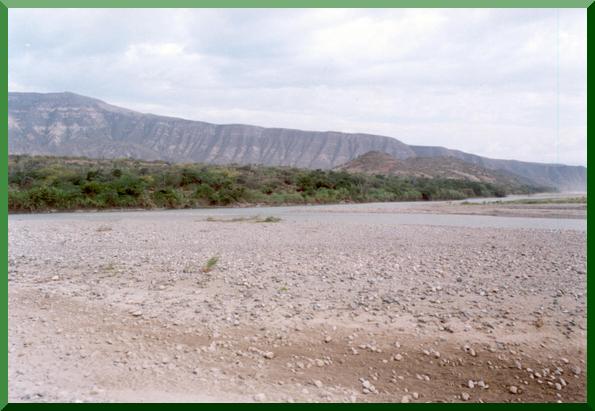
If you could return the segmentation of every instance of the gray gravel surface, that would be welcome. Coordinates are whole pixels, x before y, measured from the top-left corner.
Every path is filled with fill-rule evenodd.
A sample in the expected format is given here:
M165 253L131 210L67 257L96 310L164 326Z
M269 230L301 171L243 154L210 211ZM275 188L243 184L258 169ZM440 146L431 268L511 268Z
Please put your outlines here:
M9 396L11 401L418 401L585 401L586 301L586 232L571 230L479 228L377 223L319 218L314 221L285 219L274 224L250 221L206 221L204 214L146 212L139 218L132 214L114 213L95 219L76 214L60 218L51 215L9 219ZM214 267L206 269L207 259L219 257Z

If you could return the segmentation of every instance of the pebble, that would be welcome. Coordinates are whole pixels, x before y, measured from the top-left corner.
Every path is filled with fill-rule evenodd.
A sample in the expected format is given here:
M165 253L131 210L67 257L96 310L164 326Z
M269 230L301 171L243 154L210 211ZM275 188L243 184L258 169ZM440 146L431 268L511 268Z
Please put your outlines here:
M366 394L371 393L378 393L378 392L375 386L369 381L365 379L361 379L362 387L362 392Z
M461 395L461 399L464 401L468 401L470 399L470 395L468 393L464 392Z
M509 388L509 392L513 394L517 394L518 392L518 388L516 386L512 385Z
M266 400L266 395L263 393L258 393L260 394L255 394L253 397L254 401L258 402L262 402Z

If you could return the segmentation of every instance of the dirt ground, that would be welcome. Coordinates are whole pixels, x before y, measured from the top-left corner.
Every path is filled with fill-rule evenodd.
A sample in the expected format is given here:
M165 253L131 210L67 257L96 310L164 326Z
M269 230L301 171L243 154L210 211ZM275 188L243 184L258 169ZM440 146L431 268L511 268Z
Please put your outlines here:
M284 219L275 223L210 221L191 215L148 212L142 218L118 212L97 219L86 214L57 219L51 215L9 219L9 398L11 402L163 401L168 402L236 401L313 402L583 402L586 398L586 232L567 230L480 228L333 222ZM209 271L205 266L211 257L219 258Z

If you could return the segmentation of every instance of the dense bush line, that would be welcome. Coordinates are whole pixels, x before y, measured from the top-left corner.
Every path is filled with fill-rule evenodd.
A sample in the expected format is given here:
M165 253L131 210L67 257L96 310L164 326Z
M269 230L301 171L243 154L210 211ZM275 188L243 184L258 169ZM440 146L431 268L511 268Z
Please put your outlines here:
M420 179L378 175L374 176L324 170L309 170L281 167L243 166L221 166L194 164L173 164L122 159L116 160L94 160L83 158L68 158L33 156L9 156L9 187L8 198L10 211L29 211L120 208L183 208L248 204L268 204L272 205L415 200L446 200L488 196L502 196L508 193L506 187L497 187L490 184L458 180ZM526 186L523 191L530 192L536 189Z

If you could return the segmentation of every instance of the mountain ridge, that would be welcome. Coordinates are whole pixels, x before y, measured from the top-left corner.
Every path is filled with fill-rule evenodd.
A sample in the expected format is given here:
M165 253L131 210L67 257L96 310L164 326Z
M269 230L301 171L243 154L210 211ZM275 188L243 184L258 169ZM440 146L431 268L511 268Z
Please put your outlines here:
M347 133L332 131L308 131L285 128L272 128L240 124L219 124L139 112L112 105L101 100L69 92L57 93L33 93L9 92L9 154L71 155L104 158L129 157L147 160L163 160L173 162L199 162L217 164L256 164L328 169L334 168L370 151L384 152L398 159L414 157L453 157L493 170L503 170L527 179L538 185L554 187L563 190L584 190L586 186L586 167L527 162L512 160L493 159L442 147L408 145L395 138L365 133Z

